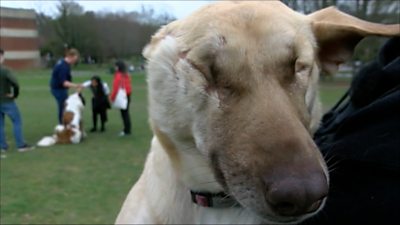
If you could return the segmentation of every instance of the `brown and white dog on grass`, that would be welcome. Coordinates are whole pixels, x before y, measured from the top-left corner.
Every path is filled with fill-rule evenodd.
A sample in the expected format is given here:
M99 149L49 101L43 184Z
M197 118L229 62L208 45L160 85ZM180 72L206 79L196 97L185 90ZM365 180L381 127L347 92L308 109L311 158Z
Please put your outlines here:
M317 84L320 71L335 73L339 65L350 58L354 48L361 39L369 35L391 36L400 34L399 25L384 25L363 21L330 7L308 15L298 14L279 1L239 2L222 2L206 6L185 19L175 21L161 28L144 50L147 63L150 120L154 135L143 173L128 195L116 220L117 224L276 224L297 223L318 213L323 206L328 193L329 181L328 171L324 160L312 138L313 133L318 126L321 115Z
M63 120L61 125L57 125L54 130L55 134L52 136L45 137L40 140L37 145L41 147L51 146L55 144L79 144L85 135L83 128L82 119L82 112L85 105L85 101L83 97L80 93L74 93L68 97L65 103L65 109L63 115Z

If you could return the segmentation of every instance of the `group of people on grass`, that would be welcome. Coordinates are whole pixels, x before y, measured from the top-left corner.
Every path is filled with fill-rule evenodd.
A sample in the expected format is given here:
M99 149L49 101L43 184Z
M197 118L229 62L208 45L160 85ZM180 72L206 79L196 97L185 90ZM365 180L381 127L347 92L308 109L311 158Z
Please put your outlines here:
M110 92L107 83L103 82L99 76L93 76L90 81L85 82L82 84L72 82L71 70L71 66L77 62L79 58L79 52L75 49L71 49L66 52L65 58L58 61L53 70L51 80L50 82L51 92L56 100L58 108L58 120L61 125L64 107L64 103L68 97L68 89L73 88L80 92L84 88L90 88L93 94L92 101L92 108L93 128L89 131L93 132L97 131L97 125L98 117L100 117L101 125L100 131L105 131L105 124L107 121L107 111L110 107L110 102L114 101L119 88L123 87L127 93L128 105L127 109L121 109L121 115L124 127L123 131L121 131L120 136L130 135L131 131L131 123L129 113L129 109L130 97L132 90L130 77L128 73L126 64L122 61L117 61L115 64L115 72L111 94Z
M125 89L128 102L126 109L120 109L123 123L123 129L119 135L126 136L131 134L131 122L129 113L130 97L132 90L130 75L128 74L126 64L120 60L115 63L115 71L111 92L108 86L99 76L95 75L89 80L83 83L75 83L72 81L71 68L79 59L79 52L75 49L70 49L65 52L65 57L59 60L54 67L52 73L50 81L50 90L56 101L57 105L57 115L58 123L62 125L62 119L69 89L75 89L76 92L80 92L85 88L91 89L92 95L92 119L93 125L89 132L95 132L99 130L103 133L106 129L105 125L108 119L107 114L107 110L111 108L111 103L115 100L118 90L121 88ZM5 137L5 114L11 119L13 126L13 132L15 139L17 148L19 152L25 152L33 149L33 147L25 142L22 130L22 121L18 107L15 101L19 94L19 85L17 80L10 70L3 65L4 59L4 51L0 49L0 118L0 145L2 153L10 149ZM98 126L98 118L100 118L100 129Z

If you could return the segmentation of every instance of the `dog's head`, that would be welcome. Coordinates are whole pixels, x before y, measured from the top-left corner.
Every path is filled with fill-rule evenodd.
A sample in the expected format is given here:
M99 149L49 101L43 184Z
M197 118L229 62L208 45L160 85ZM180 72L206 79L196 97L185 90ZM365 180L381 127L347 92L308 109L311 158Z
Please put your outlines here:
M57 143L62 144L72 144L71 137L75 136L76 132L76 130L70 127L60 126L62 125L57 125L55 129L55 134L57 142Z
M80 129L75 127L68 124L66 125L57 125L55 128L55 136L58 144L76 144L80 143L83 134L81 130Z
M164 27L153 37L151 43L144 49L144 55L148 60L148 79L150 95L150 115L154 130L182 174L184 183L190 188L199 191L215 191L222 190L233 196L241 205L269 222L277 223L297 222L314 214L322 207L328 192L328 174L325 162L311 136L318 125L320 110L316 87L320 69L333 74L337 69L338 65L349 58L357 42L367 35L399 35L398 26L382 25L362 21L332 8L324 9L307 16L295 12L279 2L223 2L206 7L183 20L174 22Z

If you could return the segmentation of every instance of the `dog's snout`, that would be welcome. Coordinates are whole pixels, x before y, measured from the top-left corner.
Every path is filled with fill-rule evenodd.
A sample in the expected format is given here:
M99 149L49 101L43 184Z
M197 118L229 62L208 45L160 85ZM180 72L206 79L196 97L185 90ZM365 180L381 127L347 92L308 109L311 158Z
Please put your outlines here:
M274 181L271 182L266 193L266 200L274 212L282 216L297 216L313 212L317 210L328 193L328 184L325 176L322 172L321 174L315 174L305 178L289 177Z

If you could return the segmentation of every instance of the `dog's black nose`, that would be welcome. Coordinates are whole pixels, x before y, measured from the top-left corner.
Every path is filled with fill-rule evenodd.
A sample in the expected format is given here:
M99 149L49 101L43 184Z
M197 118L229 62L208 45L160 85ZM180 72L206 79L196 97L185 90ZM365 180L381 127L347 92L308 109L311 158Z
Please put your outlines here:
M272 208L278 215L285 216L297 216L316 211L320 206L323 199L328 195L328 185L327 180L324 174L313 174L306 178L288 177L274 181L269 186L266 195L266 200Z

